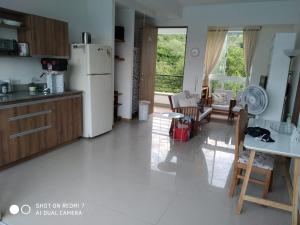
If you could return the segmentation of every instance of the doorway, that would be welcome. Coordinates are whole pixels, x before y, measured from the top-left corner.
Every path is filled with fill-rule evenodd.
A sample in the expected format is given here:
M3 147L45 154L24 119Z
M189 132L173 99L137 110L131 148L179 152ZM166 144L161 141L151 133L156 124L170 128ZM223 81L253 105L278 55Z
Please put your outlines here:
M183 83L185 60L186 51L187 31L187 27L169 27L167 28L158 28L157 41L156 66L155 74L154 95L154 112L168 111L170 109L168 95L172 95L183 91Z

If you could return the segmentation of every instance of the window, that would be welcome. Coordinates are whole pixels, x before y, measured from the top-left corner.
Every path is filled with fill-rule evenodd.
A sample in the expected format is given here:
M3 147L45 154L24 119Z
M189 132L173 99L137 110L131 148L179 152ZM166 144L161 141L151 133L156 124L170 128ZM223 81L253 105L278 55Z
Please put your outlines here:
M245 87L245 77L246 77L244 61L243 44L243 31L229 31L226 37L224 45L218 62L210 76L210 84L212 91L219 89L232 90L235 95L241 90Z

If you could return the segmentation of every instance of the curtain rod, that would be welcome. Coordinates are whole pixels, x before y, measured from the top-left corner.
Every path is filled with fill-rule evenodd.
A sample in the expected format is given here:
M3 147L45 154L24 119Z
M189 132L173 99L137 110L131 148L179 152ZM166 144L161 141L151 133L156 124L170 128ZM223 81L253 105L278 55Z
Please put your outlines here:
M243 30L246 31L259 31L263 28L260 26L250 26L248 27L244 27Z
M243 29L243 31L260 31L262 29Z
M221 31L228 31L228 29L208 29L208 31L214 31L212 32Z
M243 31L259 31L263 28L260 26L254 27L253 25L253 27L249 26L250 27L245 27L240 30ZM230 28L219 28L221 29L213 28L209 28L208 31L214 31L212 32L221 31L230 31Z

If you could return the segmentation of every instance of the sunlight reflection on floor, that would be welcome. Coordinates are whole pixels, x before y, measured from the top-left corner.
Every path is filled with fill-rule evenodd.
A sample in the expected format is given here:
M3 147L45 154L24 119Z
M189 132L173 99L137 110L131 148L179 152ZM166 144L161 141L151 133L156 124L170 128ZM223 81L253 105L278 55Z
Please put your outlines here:
M214 126L200 132L206 132L207 138L203 141L194 143L201 146L202 156L206 163L206 171L208 180L208 184L223 189L228 181L230 172L234 158L233 150L234 148L232 137L226 137L226 135L221 135L217 136L213 130L218 128ZM152 131L152 142L151 165L151 170L174 175L178 174L177 168L178 158L176 149L181 148L186 151L190 143L186 143L174 142L169 136L169 131L171 120L163 117L158 113L153 116ZM195 139L200 138L201 133L195 138ZM213 132L211 136L209 132ZM216 126L219 124L215 123Z

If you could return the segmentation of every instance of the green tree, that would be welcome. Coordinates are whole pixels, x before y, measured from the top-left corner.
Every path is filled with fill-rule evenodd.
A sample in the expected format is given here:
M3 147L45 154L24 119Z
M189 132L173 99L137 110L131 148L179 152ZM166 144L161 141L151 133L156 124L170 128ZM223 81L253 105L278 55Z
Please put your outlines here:
M222 74L228 76L235 76L246 77L244 62L243 43L243 32L228 32L228 33L223 51L222 51L220 59L213 72L215 74ZM237 83L233 82L226 82L224 85L224 89L233 91L234 96L236 96L238 92L244 88L244 84ZM216 89L220 89L221 85L219 81L212 81L211 86L212 84L212 92Z
M183 76L183 72L185 52L186 35L176 34L167 35L163 34L159 34L158 36L157 55L157 59L156 70L157 74L170 75L179 75Z
M244 77L246 76L245 72L244 59L243 52L243 48L234 46L230 46L228 49L227 53L226 68L226 72L227 76L240 76Z
M182 91L183 76L184 70L185 51L186 39L186 35L182 34L159 34L158 37L157 49L156 78L155 91L162 92L170 92L177 93Z

